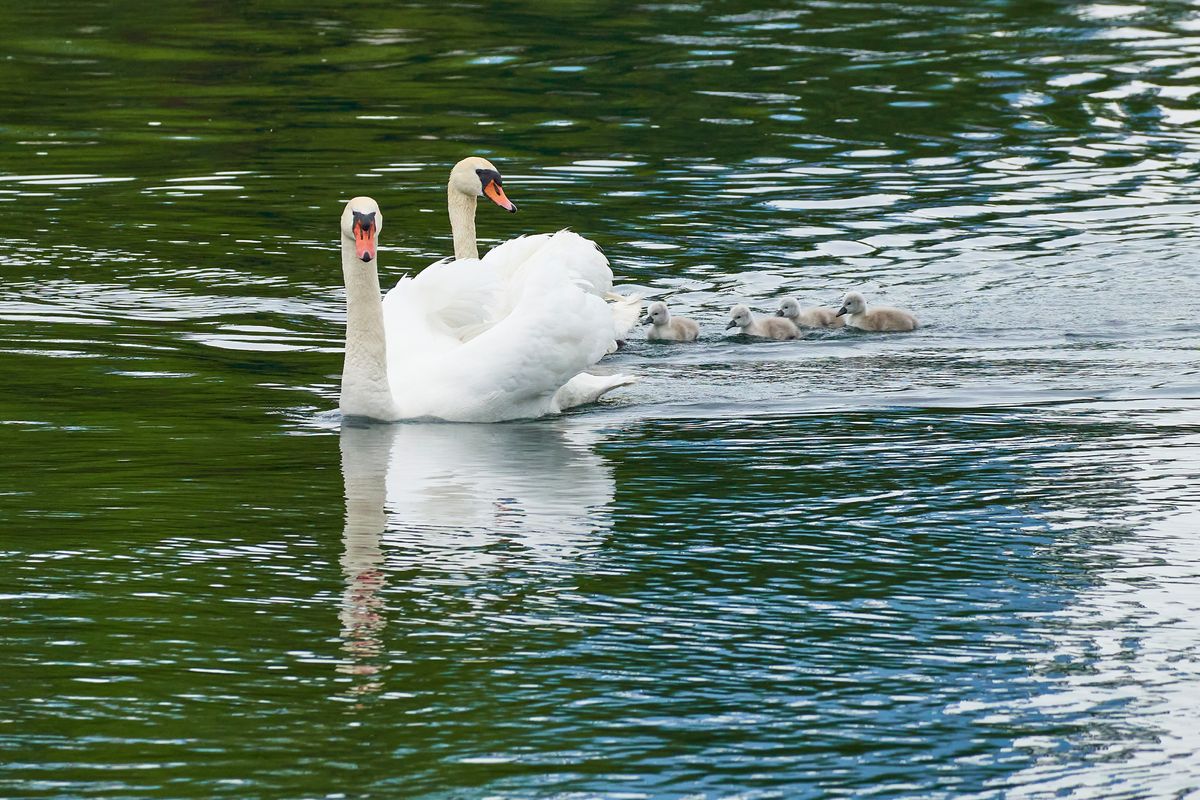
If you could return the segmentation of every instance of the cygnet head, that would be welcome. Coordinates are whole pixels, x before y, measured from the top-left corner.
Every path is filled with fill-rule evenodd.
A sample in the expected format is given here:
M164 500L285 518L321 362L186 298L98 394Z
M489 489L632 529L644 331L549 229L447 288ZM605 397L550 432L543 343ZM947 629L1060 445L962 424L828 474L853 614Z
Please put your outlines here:
M507 198L503 190L501 175L493 164L484 158L471 156L458 162L451 171L449 182L449 189L470 197L486 196L496 204L512 213L517 211L517 206Z
M650 304L645 315L642 320L642 324L651 325L664 325L669 322L670 316L666 303L659 301Z
M342 238L354 241L356 257L363 262L372 262L376 257L377 237L382 228L382 214L376 201L369 197L361 196L350 200L346 205L341 218L341 228Z
M726 327L727 330L735 327L744 328L749 327L752 323L752 316L748 307L744 305L736 305L731 309L730 320Z
M800 306L797 300L789 298L784 300L775 315L778 316L788 318L793 320L799 317L801 311Z
M860 293L854 292L850 292L845 295L841 306L836 315L840 316L848 314L862 314L866 309L866 303L864 297Z

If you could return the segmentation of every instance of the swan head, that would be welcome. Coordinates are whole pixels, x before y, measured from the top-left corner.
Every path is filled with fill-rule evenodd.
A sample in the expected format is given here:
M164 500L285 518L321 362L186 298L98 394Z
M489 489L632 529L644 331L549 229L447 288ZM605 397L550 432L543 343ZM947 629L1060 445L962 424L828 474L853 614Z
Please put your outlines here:
M800 315L800 306L797 300L789 298L784 300L776 314L776 316L792 319L797 319Z
M866 305L864 297L860 293L854 292L850 292L845 295L841 306L836 315L836 316L860 314L866 310Z
M670 317L666 304L660 301L650 304L645 315L641 321L644 325L664 325L669 321Z
M448 188L470 197L486 196L497 205L513 214L517 211L516 205L506 197L502 185L502 179L500 173L492 163L484 158L471 156L462 160L455 165L451 172Z
M373 261L376 257L377 237L382 228L382 214L376 201L369 197L361 196L350 200L346 205L341 218L341 232L344 239L352 240L355 245L356 257L365 263Z
M752 323L752 316L748 307L744 305L736 305L731 309L730 316L730 320L726 327L727 330L735 327L742 328L749 327Z

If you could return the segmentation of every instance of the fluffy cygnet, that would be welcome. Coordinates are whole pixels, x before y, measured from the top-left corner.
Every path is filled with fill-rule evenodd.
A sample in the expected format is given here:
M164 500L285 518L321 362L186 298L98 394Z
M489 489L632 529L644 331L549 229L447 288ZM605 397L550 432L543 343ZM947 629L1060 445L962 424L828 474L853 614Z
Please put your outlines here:
M789 320L778 317L769 317L756 320L750 310L744 305L736 305L731 310L730 320L726 327L727 330L736 327L741 329L740 333L751 336L783 340L796 339L799 332L796 326Z
M788 319L799 328L840 328L845 324L845 320L837 315L833 309L819 307L801 308L797 300L788 298L783 301L776 315Z
M847 326L866 331L912 331L918 327L918 320L910 313L901 309L889 307L876 307L868 310L864 297L855 291L846 294L841 307L837 313L839 317L845 315Z
M649 305L647 313L642 319L641 323L651 326L646 337L650 340L690 342L696 340L699 334L699 326L695 321L681 317L672 316L664 302L654 302Z

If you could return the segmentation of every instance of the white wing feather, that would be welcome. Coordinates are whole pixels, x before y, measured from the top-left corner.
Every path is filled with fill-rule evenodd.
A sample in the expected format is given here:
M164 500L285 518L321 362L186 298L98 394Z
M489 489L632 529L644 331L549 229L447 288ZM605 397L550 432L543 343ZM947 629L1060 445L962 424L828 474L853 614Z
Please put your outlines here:
M490 421L554 413L569 405L593 400L605 391L630 381L624 376L612 376L601 381L576 380L575 389L558 394L573 379L604 356L613 344L615 327L613 309L602 298L611 288L612 276L606 259L592 243L570 231L525 237L498 246L483 259L436 263L414 278L403 279L384 298L390 384L403 418L431 416L449 420Z

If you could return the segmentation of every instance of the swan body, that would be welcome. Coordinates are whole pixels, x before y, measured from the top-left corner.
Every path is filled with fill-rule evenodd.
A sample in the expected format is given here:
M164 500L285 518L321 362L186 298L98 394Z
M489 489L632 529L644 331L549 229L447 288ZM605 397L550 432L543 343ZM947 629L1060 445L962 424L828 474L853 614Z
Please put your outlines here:
M846 326L866 331L905 332L915 330L919 323L915 316L909 312L901 309L881 306L868 309L863 295L854 291L846 294L841 307L837 313L839 317L845 316Z
M789 320L778 317L769 317L757 320L746 305L736 305L731 310L731 318L725 329L740 328L740 333L744 335L781 340L797 339L799 332L795 325Z
M346 353L340 406L343 414L386 421L425 418L470 422L491 422L551 414L595 400L612 389L635 381L626 375L597 376L584 372L605 354L613 341L612 312L586 276L604 276L597 262L607 263L595 248L580 249L569 231L547 236L536 246L521 239L509 244L531 250L515 269L502 269L486 259L438 262L414 277L403 279L381 300L375 254L375 238L382 227L382 215L373 199L361 197L349 201L342 216L342 263L347 295Z
M690 342L696 340L699 334L699 325L693 320L671 315L665 303L661 302L654 302L649 305L646 316L642 321L650 326L646 336L648 340Z
M636 325L640 314L641 299L639 295L624 296L613 292L613 276L607 260L594 242L568 231L519 237L496 246L481 260L478 254L475 219L478 197L486 197L511 213L516 213L517 207L504 193L500 173L490 161L475 156L462 159L452 169L447 188L447 201L456 261L477 261L491 269L501 282L522 281L524 263L541 252L554 239L553 251L583 289L609 302L612 338L608 352L614 352Z
M833 309L819 307L801 308L800 304L794 299L789 298L784 300L775 315L789 320L798 328L839 328L844 326L845 320L837 315Z

